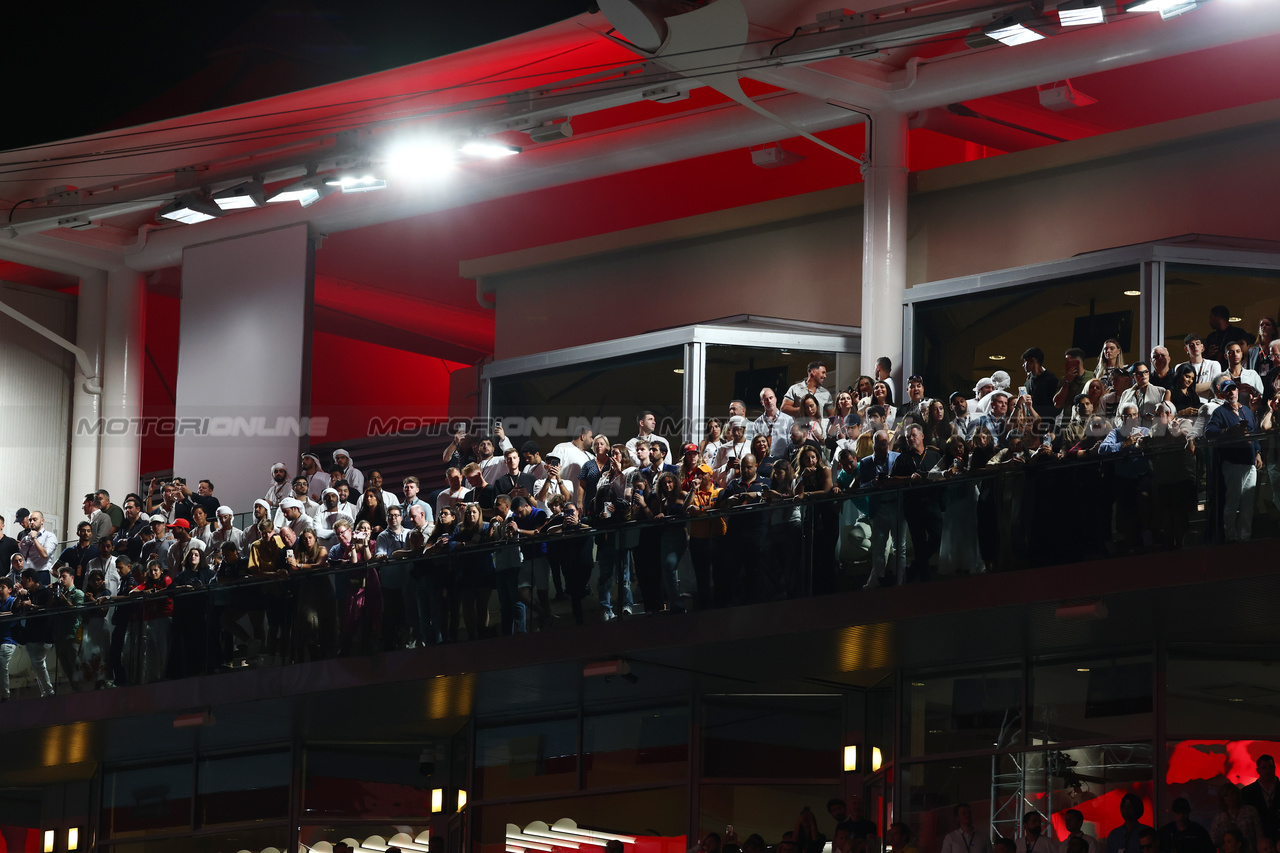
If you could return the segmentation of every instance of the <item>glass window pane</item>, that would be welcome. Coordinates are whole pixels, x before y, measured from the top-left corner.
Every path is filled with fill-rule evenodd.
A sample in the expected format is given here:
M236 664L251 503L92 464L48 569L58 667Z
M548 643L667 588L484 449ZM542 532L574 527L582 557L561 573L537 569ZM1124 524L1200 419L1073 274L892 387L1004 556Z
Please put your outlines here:
M1280 709L1280 690L1277 686L1276 664L1269 660L1227 660L1212 656L1198 656L1171 652L1167 661L1167 731L1184 736L1224 736L1237 738L1243 735L1267 735L1276 732L1276 717Z
M981 756L911 764L903 768L906 798L903 820L911 830L912 845L920 850L940 850L945 836L958 826L954 814L955 805L966 802L972 808L976 834L990 839L992 825L1013 837L1018 817L1017 810L1022 781L1018 762L1011 756ZM997 787L993 788L993 773Z
M201 759L198 771L198 821L200 826L287 817L291 774L291 755L286 750L259 754Z
M905 717L907 754L912 756L989 749L994 745L1005 747L1018 744L1021 738L1022 673L1020 667L974 672L960 675L942 674L914 674L907 679Z
M102 825L107 836L117 838L157 831L190 828L193 769L191 762L109 771L104 775Z
M545 452L554 444L571 437L568 433L585 419L595 432L621 443L636 435L636 420L640 410L653 410L658 424L657 433L675 444L681 438L680 419L682 415L684 346L673 346L633 355L491 380L491 415L502 420L505 432L519 446L521 438L546 439ZM547 349L556 349L556 341L549 340Z
M1259 321L1263 318L1276 319L1277 306L1280 301L1280 270L1260 270L1169 264L1165 270L1165 344L1175 365L1187 360L1183 340L1188 333L1195 332L1204 337L1206 348L1205 358L1223 363L1224 355L1208 349L1243 333L1246 341L1252 344L1259 331ZM1224 303L1228 311L1228 328L1217 334L1211 324L1210 309Z
M638 853L683 853L691 846L686 839L688 820L688 792L685 786L610 794L586 795L544 800L481 806L474 811L473 842L481 853L504 853L507 828L511 824L522 831L536 820L551 826L560 819L572 819L579 827L638 838L635 846L626 849ZM583 851L599 852L601 848L583 847Z
M475 781L478 796L488 799L577 789L577 719L571 718L484 729L477 731Z
M45 824L43 809L45 800L43 788L6 788L0 799L0 836L4 841L7 853L40 853L42 849L42 834Z
M727 418L729 401L742 399L752 420L764 411L758 399L761 389L766 386L774 388L780 404L788 387L807 378L807 365L814 361L823 361L829 370L825 387L835 396L837 385L837 353L829 352L708 344L705 348L705 411L708 417ZM845 384L853 384L857 377L850 377Z
M407 744L402 746L368 745L346 748L312 747L307 749L303 811L308 816L344 816L370 818L389 816L412 816L430 814L430 801L433 779L423 761L423 745Z
M1033 737L1049 742L1086 740L1103 737L1148 737L1153 730L1152 698L1153 676L1152 661L1149 654L1125 657L1036 664L1034 668Z
M587 716L584 721L583 754L585 783L587 787L604 787L660 781L684 781L688 772L689 713L686 707Z
M768 845L774 843L785 833L794 830L803 811L808 808L818 833L830 839L834 830L834 821L826 811L826 803L832 798L841 797L843 792L838 784L824 785L702 785L701 792L700 835L715 832L723 837L731 825L741 843L752 834L760 834Z
M1139 269L1135 266L1093 275L970 294L916 304L913 345L915 372L923 376L927 396L945 398L951 391L972 389L977 380L1001 369L1009 373L1017 387L1025 378L1019 357L1029 346L1038 346L1045 352L1045 366L1056 376L1062 376L1063 354L1070 347L1081 347L1087 354L1085 370L1094 371L1105 339L1118 338L1126 364L1146 357L1140 351Z
M705 777L837 779L842 771L842 735L843 697L833 696L732 696L708 697L704 704L703 743Z

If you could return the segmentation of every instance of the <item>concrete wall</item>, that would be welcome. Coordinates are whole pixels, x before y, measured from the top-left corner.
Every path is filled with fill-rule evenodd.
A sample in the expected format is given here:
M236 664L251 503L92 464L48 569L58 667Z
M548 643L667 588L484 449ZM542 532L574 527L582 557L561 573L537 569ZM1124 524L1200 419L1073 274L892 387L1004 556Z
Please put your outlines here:
M5 532L12 536L16 530L13 512L20 507L45 512L47 526L64 539L67 523L61 516L66 499L72 371L75 364L72 355L6 315L0 314L0 472L0 513L5 517ZM75 341L76 298L59 292L0 282L0 300L66 339Z

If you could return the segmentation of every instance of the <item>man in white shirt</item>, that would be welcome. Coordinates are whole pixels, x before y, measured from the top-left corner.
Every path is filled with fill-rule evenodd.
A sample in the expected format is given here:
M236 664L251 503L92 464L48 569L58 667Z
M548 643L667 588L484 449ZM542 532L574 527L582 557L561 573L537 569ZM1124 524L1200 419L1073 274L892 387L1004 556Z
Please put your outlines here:
M787 444L791 426L794 421L791 415L778 409L777 398L773 388L765 387L760 392L760 400L765 412L752 423L750 439L758 435L765 435L770 440L770 451L769 455L780 458Z
M115 543L113 539L105 538L98 542L98 556L89 562L86 568L85 577L93 571L97 570L103 573L104 580L117 573L115 569L117 558L114 552Z
M722 488L732 479L736 478L738 473L739 460L749 453L749 444L745 436L747 426L745 417L732 417L729 422L727 438L717 452L715 463L712 467L717 485Z
M558 444L549 455L557 457L560 461L560 477L569 484L571 493L581 499L579 485L581 468L592 457L588 451L594 438L593 431L589 425L578 428L576 438Z
M495 424L494 435L481 438L476 444L476 462L480 465L486 481L492 483L504 472L505 466L503 454L514 446L506 436L500 422ZM497 439L497 445L493 442Z
M247 553L247 547L243 531L233 526L234 513L229 506L218 506L216 513L219 526L214 530L211 539L211 546L206 553L213 555L220 554L223 543L230 542L235 546L238 554L243 555ZM298 478L303 480L305 484L305 478Z
M300 536L303 529L309 526L314 526L312 517L307 515L304 511L304 505L298 500L294 498L285 498L280 505L280 511L283 517L284 525L292 529L294 533ZM283 525L277 525L278 530Z
M652 411L642 411L637 420L638 426L638 435L628 441L626 445L632 465L639 466L639 459L635 451L636 444L641 441L646 441L650 443L658 442L667 447L667 457L671 456L670 447L666 439L656 434L656 417Z
M308 494L311 499L320 502L324 490L329 487L330 483L329 475L323 471L319 457L311 453L306 453L301 456L302 475L308 478Z
M575 488L561 476L561 461L558 456L551 454L545 460L546 472L545 476L535 481L533 490L534 498L537 507L549 513L548 503L557 493L567 501L572 501L575 496Z
M409 512L410 526L407 533L411 533L416 530L422 533L424 539L428 538L433 531L434 525L427 517L424 511L430 508L424 504L412 506Z
M53 532L44 528L45 521L42 511L31 511L29 518L29 535L19 542L19 552L22 556L26 568L34 569L37 573L37 579L42 586L49 586L52 582L51 568L56 555L57 539Z
M1023 831L1016 841L1015 853L1058 853L1056 842L1051 838L1042 835L1044 827L1043 818L1036 810L1025 813L1022 821Z
M1216 361L1205 359L1204 354L1205 346L1200 336L1195 333L1189 333L1184 339L1184 347L1188 356L1188 361L1183 363L1191 365L1195 373L1195 391L1200 395L1202 402L1208 403L1213 397L1212 381L1223 371L1221 365Z
M952 811L959 825L957 829L953 830L944 837L940 853L991 853L991 844L986 836L979 833L974 824L972 809L968 803L958 803Z
M277 462L272 467L270 473L272 482L264 497L272 506L276 506L284 499L290 496L290 491L288 471L286 465L282 462Z
M366 476L360 470L354 466L354 462L346 450L341 448L333 452L333 460L336 466L342 469L343 477L347 483L353 495L363 494Z
M408 536L410 531L402 526L402 514L400 508L393 503L386 510L388 525L378 536L375 543L375 557L389 558L394 552L405 549Z
M437 496L435 513L438 518L441 508L447 507L455 508L462 503L465 496L469 490L466 486L460 469L456 467L450 467L445 473L447 488Z
M1237 386L1244 384L1252 386L1259 397L1263 394L1263 382L1261 376L1254 370L1245 367L1243 363L1245 351L1242 342L1232 341L1225 346L1226 364L1223 371L1230 375Z
M808 364L806 378L787 389L781 404L781 410L794 417L801 412L800 402L806 395L811 394L817 399L819 406L818 417L825 416L826 409L832 402L831 392L822 386L827 376L827 368L823 362L815 361Z

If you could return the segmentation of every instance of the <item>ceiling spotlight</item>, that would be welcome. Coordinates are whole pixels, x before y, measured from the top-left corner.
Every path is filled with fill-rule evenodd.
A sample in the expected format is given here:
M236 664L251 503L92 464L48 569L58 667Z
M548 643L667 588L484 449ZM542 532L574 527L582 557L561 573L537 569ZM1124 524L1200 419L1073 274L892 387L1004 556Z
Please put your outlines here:
M1124 12L1159 12L1163 20L1167 20L1185 13L1198 7L1198 0L1138 0L1124 5Z
M158 217L186 224L194 224L210 220L219 217L223 211L218 205L208 199L193 193L181 197L159 209Z
M988 359L994 361L1002 361L1006 359L1006 356L999 354L988 355Z
M262 206L265 202L265 191L261 181L253 180L220 191L213 194L212 199L222 211L230 210L254 208Z
M1057 7L1060 26L1074 26L1098 24L1106 23L1106 19L1101 0L1070 0Z
M325 182L328 186L341 189L345 193L352 193L373 191L385 189L387 185L386 181L366 172L355 174L347 174L331 176Z
M1131 297L1136 297L1141 295L1141 290L1124 290L1123 295Z
M385 162L387 171L395 177L408 181L419 181L437 179L453 170L457 163L457 150L447 145L432 141L401 142L386 153Z
M982 29L982 34L1008 46L1014 46L1038 40L1045 39L1044 35L1024 25L1035 16L1030 10L1024 10L1002 18Z
M334 188L327 185L324 179L315 174L315 168L310 168L306 177L288 186L268 198L266 203L298 202L301 206L306 207L318 201L332 192Z
M500 159L521 153L523 149L518 146L510 145L484 138L473 138L461 145L459 150L468 156L487 159Z
M525 131L535 143L549 142L568 138L572 136L573 130L570 121L567 119L561 122L543 124Z

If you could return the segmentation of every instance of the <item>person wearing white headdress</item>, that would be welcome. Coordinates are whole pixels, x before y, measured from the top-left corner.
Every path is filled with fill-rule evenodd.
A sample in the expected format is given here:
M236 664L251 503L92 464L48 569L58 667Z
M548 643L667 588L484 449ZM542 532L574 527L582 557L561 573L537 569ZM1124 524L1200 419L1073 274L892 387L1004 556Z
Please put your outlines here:
M290 496L291 490L287 466L282 462L276 462L271 469L272 483L264 497L272 506L278 506L283 499Z
M323 469L321 461L317 455L307 452L301 458L302 472L300 476L306 476L308 480L308 493L311 500L321 502L321 496L324 490L330 486L330 477Z
M345 518L348 524L353 524L354 520L350 504L341 501L337 490L331 487L324 490L322 497L322 506L320 512L313 521L318 541L326 547L330 547L337 539L332 529L339 519Z
M261 537L261 532L258 526L259 522L271 519L272 506L264 499L259 498L255 501L253 509L254 516L249 520L248 525L243 531L243 542L244 550L241 556L245 557L254 542Z
M987 414L990 402L990 394L997 389L992 377L984 377L975 384L973 391L973 396L968 406L968 411L971 416L976 418Z
M363 495L365 482L364 474L355 466L347 450L339 448L333 452L333 460L336 465L343 469L343 474L352 495Z
M218 507L216 511L217 525L212 534L210 547L208 553L212 555L219 555L223 544L228 541L234 544L239 554L246 555L248 547L245 543L245 536L243 531L233 526L234 514L230 507L224 505Z

